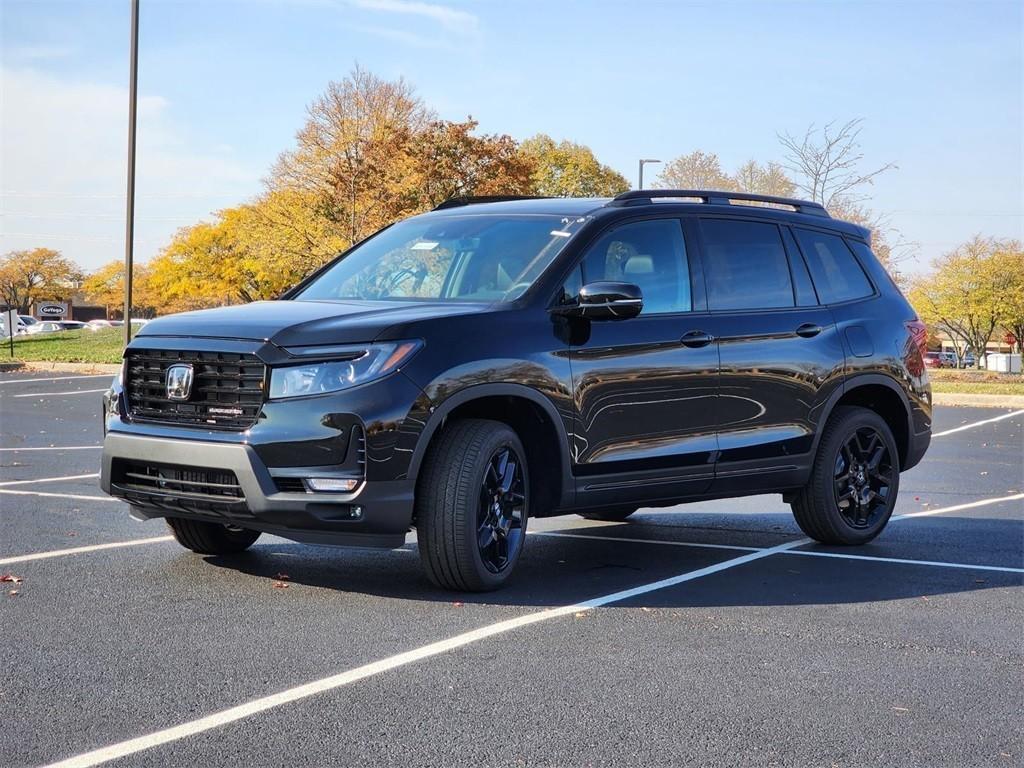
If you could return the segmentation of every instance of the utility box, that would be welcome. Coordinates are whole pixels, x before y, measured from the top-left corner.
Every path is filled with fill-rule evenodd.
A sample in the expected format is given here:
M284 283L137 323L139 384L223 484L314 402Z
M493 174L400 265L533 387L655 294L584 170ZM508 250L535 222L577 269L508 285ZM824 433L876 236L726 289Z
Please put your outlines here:
M991 353L987 355L986 366L988 370L1004 373L1021 373L1022 369L1022 358L1021 354Z

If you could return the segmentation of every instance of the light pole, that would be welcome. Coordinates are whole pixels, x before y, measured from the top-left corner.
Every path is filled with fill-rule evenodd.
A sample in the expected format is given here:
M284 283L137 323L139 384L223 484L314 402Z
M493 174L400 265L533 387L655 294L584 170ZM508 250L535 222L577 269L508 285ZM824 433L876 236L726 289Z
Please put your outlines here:
M639 162L638 187L639 191L643 189L644 168L645 164L657 164L663 162L656 159L640 159Z
M137 99L138 35L139 0L132 0L131 11L130 74L129 91L129 119L126 206L126 230L124 287L125 301L123 317L124 323L124 341L126 347L131 339L132 274L133 266L134 215Z

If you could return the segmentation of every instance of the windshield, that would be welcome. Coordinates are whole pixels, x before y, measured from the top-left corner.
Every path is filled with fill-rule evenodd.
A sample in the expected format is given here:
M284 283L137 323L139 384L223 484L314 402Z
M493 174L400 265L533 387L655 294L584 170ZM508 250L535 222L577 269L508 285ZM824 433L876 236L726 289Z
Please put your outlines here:
M544 215L469 215L414 218L396 224L358 246L293 298L313 300L353 298L375 300L380 299L510 301L521 295L554 259L583 222L584 218Z

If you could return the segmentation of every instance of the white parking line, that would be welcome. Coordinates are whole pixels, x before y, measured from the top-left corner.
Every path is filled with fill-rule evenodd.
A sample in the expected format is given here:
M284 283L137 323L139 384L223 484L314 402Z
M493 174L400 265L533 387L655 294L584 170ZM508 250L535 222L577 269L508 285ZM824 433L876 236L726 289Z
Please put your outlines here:
M0 386L29 383L57 381L96 378L102 377L105 378L112 378L116 375L108 373L106 374L98 374L42 378L29 378L0 381Z
M947 512L969 509L995 504L1003 503L1016 500L1024 499L1024 492L1011 495L980 500L946 507L901 514L892 516L890 522L906 519L936 515Z
M10 481L0 481L0 486L5 487L15 485L65 481L93 478L99 477L99 473L91 473L72 476L55 477L32 479L26 479Z
M195 720L75 756L52 764L50 768L83 768L100 764L223 726L284 705L322 693L429 658L449 652L482 640L535 624L582 612L697 579L751 562L807 543L806 538L744 555L707 567L629 589L605 595L586 601L535 612L498 622L368 664L250 701Z
M26 393L24 394L11 395L12 400L15 398L50 397L98 393L107 391L108 388L101 388L103 389L82 390L59 392Z
M873 562L942 567L947 568L990 571L1011 573L1024 574L1024 568L973 564L886 557L882 556L871 556L840 553L825 552L810 550L792 550L781 554L792 555L800 555L824 558L867 561Z
M0 494L20 495L59 498L94 501L115 502L123 501L121 499L109 496L83 495L19 490L0 488Z
M8 447L0 448L0 452L15 452L38 451L57 451L80 450L100 450L104 447L101 445L95 445L93 446L58 446L36 447Z
M172 535L93 545L57 550L0 558L0 565L6 565L39 560L103 550L166 542L174 540Z
M940 437L977 427L982 425L999 421L1016 416L1024 415L1024 410L1018 410L1013 412L1007 413L993 418L967 424L954 428L935 433L931 437Z

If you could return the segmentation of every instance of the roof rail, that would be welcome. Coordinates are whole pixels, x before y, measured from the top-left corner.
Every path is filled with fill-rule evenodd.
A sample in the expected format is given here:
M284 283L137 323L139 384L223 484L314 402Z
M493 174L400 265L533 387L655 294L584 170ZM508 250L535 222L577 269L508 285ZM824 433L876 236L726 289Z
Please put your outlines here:
M485 196L464 196L451 198L436 206L433 210L437 211L469 205L520 200L545 199L552 199L548 196L518 195L489 195Z
M733 200L748 202L759 202L787 206L799 213L824 217L830 217L825 208L819 203L776 196L727 191L656 189L651 190L633 190L622 193L615 197L608 205L613 206L624 206L650 204L659 199L668 198L693 198L710 205L730 205Z

